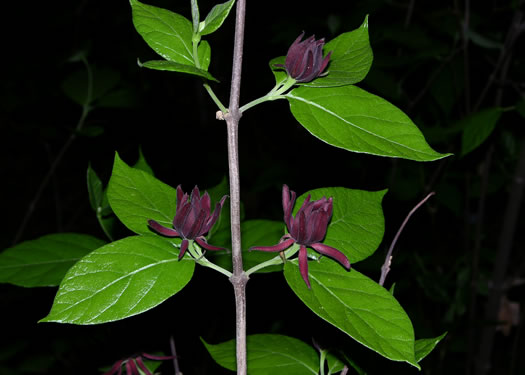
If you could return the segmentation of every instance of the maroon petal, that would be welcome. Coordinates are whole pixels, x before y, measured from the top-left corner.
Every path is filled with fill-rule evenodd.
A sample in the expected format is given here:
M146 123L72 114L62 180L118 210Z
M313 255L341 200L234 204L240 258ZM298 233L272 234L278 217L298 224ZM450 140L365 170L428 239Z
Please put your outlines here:
M188 247L189 243L190 242L186 239L184 239L181 244L180 250L178 258L179 260L182 259Z
M291 246L295 241L293 238L289 238L284 241L272 246L255 246L250 248L249 251L256 250L271 252L279 252L284 250Z
M114 363L114 364L109 371L106 372L102 375L113 375L117 373L117 370L119 375L121 372L121 367L123 360L120 360Z
M200 246L207 250L215 251L224 250L225 250L225 248L214 246L209 244L205 241L203 237L198 237L194 239Z
M329 62L332 52L333 51L330 51L323 60L320 66L319 73L321 75L327 66Z
M153 355L146 353L142 353L141 355L146 358L152 360L168 360L176 358L176 356L159 356Z
M307 229L306 227L307 236L304 243L307 244L316 243L322 241L326 233L326 228L327 220L325 220L326 213L321 211L316 211L311 214L307 221Z
M137 369L135 364L132 359L129 359L126 363L126 374L129 375L138 375L139 373Z
M203 196L200 199L200 205L202 210L203 210L209 215L211 207L211 202L209 194L206 191Z
M180 232L184 233L182 230L183 227L189 212L191 208L191 204L187 202L183 202L180 206L177 206L177 212L173 220L173 227Z
M300 65L301 69L297 69L296 74L299 74L294 78L299 82L307 82L312 80L315 76L315 64L314 55L311 51L307 51L305 55L301 64Z
M190 200L193 202L195 200L200 200L200 192L197 186L195 186L192 191L191 194Z
M307 239L306 226L306 217L304 213L305 212L299 211L296 215L294 226L294 229L295 233L292 233L292 236L298 243L303 244L306 239Z
M176 199L177 209L178 209L183 200L183 195L184 195L182 190L181 185L178 185L176 189L177 193Z
M292 212L295 201L296 196L294 190L290 193L289 189L287 185L283 185L283 189L282 198L283 202L284 220L289 232L291 231L292 223Z
M170 237L180 237L180 234L176 231L170 228L165 227L153 220L148 220L148 225L157 232L163 235Z
M333 199L331 196L328 200L326 207L326 211L328 215L328 220L330 220L332 216L333 210Z
M301 58L304 53L304 43L305 42L301 43L301 39L303 38L305 33L304 34L304 30L296 39L289 48L286 57L285 64L288 72L290 73L292 67L291 65L295 63L297 60Z
M309 289L311 289L311 286L309 281L308 272L308 267L307 250L305 246L301 246L299 252L298 258L299 264L300 274L301 272L302 277Z
M209 232L209 231L213 226L219 217L220 214L225 201L228 196L226 195L221 198L221 199L216 205L214 210L213 215L211 215L203 228L202 233L203 235Z
M351 265L347 257L340 251L334 248L321 243L317 243L309 245L318 252L322 254L330 257L336 260L348 270L350 269Z
M198 236L202 235L202 229L205 223L206 218L208 214L202 209L195 218L191 217L192 220L190 220L190 215L188 215L188 218L184 228L184 234L186 238L190 239L194 239ZM195 212L192 210L192 214Z
M137 365L143 370L146 375L152 375L152 374L149 370L145 365L143 362L141 357L140 356L136 358Z

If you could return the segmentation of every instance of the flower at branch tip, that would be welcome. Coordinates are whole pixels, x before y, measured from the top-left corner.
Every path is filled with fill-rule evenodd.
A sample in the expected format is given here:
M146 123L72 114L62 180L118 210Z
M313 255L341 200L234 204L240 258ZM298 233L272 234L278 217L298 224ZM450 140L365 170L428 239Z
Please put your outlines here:
M165 227L154 220L148 220L148 225L158 233L168 237L179 237L183 239L179 256L179 260L183 257L189 245L189 240L194 240L203 248L207 250L223 250L223 248L210 245L206 241L204 235L208 233L218 219L225 200L227 195L223 196L221 200L216 204L214 212L210 214L211 203L210 196L206 191L202 197L197 186L194 187L190 197L182 191L180 184L177 188L176 211L173 221L173 229Z
M153 375L152 373L145 365L142 358L143 357L150 360L167 360L175 358L175 356L158 356L152 355L145 353L143 353L140 355L116 361L109 371L106 372L102 375L121 375L124 366L126 375L140 375L144 374L149 375Z
M288 186L284 184L282 196L284 215L284 220L289 233L283 236L278 244L270 246L251 247L250 250L257 250L273 252L280 252L285 250L295 243L300 245L298 257L300 273L308 288L310 288L310 283L308 275L308 269L307 246L322 254L331 257L337 261L347 269L351 267L349 260L341 251L322 243L327 231L328 224L332 216L333 204L333 199L324 197L318 200L310 201L311 198L309 194L294 217L292 215L292 211L295 203L296 193L289 190Z
M321 75L328 64L332 52L329 52L323 59L323 47L325 42L324 39L315 40L315 36L312 36L305 40L301 41L304 35L304 31L294 42L289 48L284 65L280 64L276 64L276 66L283 67L287 71L288 75L297 81L302 83L309 82Z

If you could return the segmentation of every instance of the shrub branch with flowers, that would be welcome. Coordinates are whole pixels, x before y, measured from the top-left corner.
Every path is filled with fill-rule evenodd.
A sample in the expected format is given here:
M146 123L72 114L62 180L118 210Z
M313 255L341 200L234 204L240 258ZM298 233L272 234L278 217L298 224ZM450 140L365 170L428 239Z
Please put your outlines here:
M216 5L202 21L196 0L191 0L191 19L167 10L130 0L135 28L145 41L162 59L139 63L140 67L195 75L218 108L217 118L226 121L230 179L202 194L196 186L189 195L179 186L175 189L156 179L144 165L129 166L116 154L111 178L106 190L93 170L88 170L89 199L104 230L112 240L111 224L107 219L112 212L135 235L109 243L81 234L57 234L26 242L9 249L0 255L0 269L5 270L0 281L25 286L60 285L50 312L42 321L85 325L107 323L137 315L155 307L181 290L192 279L196 265L212 268L227 277L233 283L237 312L236 336L230 341L217 344L203 343L214 359L222 366L241 374L346 373L353 364L348 353L342 356L306 344L292 337L273 334L246 335L246 282L258 272L283 272L288 285L301 301L317 315L368 348L393 361L402 361L420 369L419 363L443 337L416 340L411 320L391 292L358 271L358 262L374 253L383 238L384 221L381 203L386 191L371 192L340 187L318 188L298 196L285 185L282 192L283 222L252 220L241 221L237 130L242 113L261 103L287 99L292 115L305 129L324 142L349 151L419 161L432 161L448 156L434 151L409 117L389 102L356 86L368 73L374 58L368 38L369 17L356 29L327 42L301 33L291 45L286 56L274 58L270 63L276 85L265 95L241 106L239 97L244 30L245 0L237 0L236 25L231 96L227 107L216 96L211 85L218 82L209 71L211 64L211 45L202 38L218 30L235 5L235 0ZM151 373L140 357L117 361L108 373ZM258 237L275 238L276 227L281 235L271 246L253 242ZM38 260L46 261L24 273L18 272ZM81 259L77 262L67 262L73 253ZM229 210L222 209L229 195ZM270 346L272 355L263 351Z

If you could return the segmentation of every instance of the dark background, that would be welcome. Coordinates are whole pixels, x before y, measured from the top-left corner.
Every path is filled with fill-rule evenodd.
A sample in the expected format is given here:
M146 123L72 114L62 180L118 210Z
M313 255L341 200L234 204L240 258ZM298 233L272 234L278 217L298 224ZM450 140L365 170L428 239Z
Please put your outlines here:
M495 307L509 330L498 330L492 339L481 339L496 326L497 317L486 303L502 296L524 308L524 215L512 217L513 207L519 213L523 183L516 185L519 161L524 158L523 97L525 87L522 27L511 26L523 22L519 1L467 2L382 1L326 1L316 3L248 1L241 105L266 93L274 84L268 61L286 53L288 47L301 31L328 39L358 27L369 13L370 38L375 58L368 77L358 85L391 101L409 114L438 152L455 152L456 156L427 164L351 153L327 145L313 137L292 118L285 101L262 104L243 115L240 128L242 198L247 218L281 219L280 190L284 182L299 193L318 187L335 186L368 190L390 189L384 200L386 230L383 243L374 256L355 267L377 280L387 247L408 211L431 190L437 193L411 220L396 247L393 268L386 286L396 283L395 294L413 321L417 338L434 337L448 331L447 337L422 364L424 374L485 374L478 367L490 362L492 374L525 374L523 324L511 324L506 303ZM89 205L85 179L88 162L107 184L116 150L129 165L136 161L140 147L158 178L173 186L180 184L187 190L198 184L202 189L216 185L227 173L225 124L215 120L215 107L196 77L138 68L137 62L157 58L133 27L130 6L126 1L83 1L61 2L19 2L4 6L1 29L3 46L0 111L4 222L0 243L1 248L54 232L81 232L105 238ZM27 289L0 284L2 318L0 329L0 374L95 374L99 369L136 352L169 352L169 336L175 336L183 374L223 373L206 352L198 337L215 344L234 337L234 309L230 283L210 270L197 268L195 278L184 290L160 306L137 317L99 326L77 326L35 323L49 312L56 288ZM248 285L248 333L282 333L311 343L312 337L326 347L341 348L369 373L416 374L409 365L390 362L360 346L307 310L285 285L281 274L255 275ZM506 109L491 136L472 153L460 158L461 120L476 110L496 105ZM228 103L234 12L220 30L207 38L213 50L210 72L222 82L211 86L224 103ZM82 108L64 92L65 84L83 90L84 65L69 59L83 52L107 91L87 117L82 133L74 133ZM76 134L38 200L34 198L51 166L72 134ZM152 1L147 2L190 17L189 1ZM215 2L200 0L201 15L205 15ZM494 279L498 266L504 271ZM163 374L173 370L164 364Z

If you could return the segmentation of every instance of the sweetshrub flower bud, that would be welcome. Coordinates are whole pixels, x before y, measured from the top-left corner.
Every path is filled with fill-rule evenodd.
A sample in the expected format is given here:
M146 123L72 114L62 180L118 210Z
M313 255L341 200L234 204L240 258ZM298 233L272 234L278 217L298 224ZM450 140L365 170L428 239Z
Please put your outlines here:
M121 375L124 368L126 375L153 375L151 371L145 365L142 357L151 360L167 360L175 358L174 356L158 356L152 355L145 353L141 353L143 354L119 360L115 362L111 369L102 375Z
M315 36L312 36L305 40L301 41L304 35L304 31L294 42L289 48L286 56L285 65L280 64L276 64L276 66L283 67L287 71L288 75L297 81L302 83L309 82L321 75L328 64L332 52L329 52L326 57L323 58L323 47L325 42L324 39L315 40Z
M148 220L149 226L157 232L168 237L179 237L183 239L179 256L179 260L183 257L189 245L189 240L194 240L203 248L209 250L223 250L223 248L213 246L207 243L204 235L208 233L219 217L222 207L227 196L223 196L221 200L217 203L213 214L210 213L211 204L210 197L207 192L201 197L197 186L194 187L190 197L182 191L180 184L177 188L177 198L176 212L173 221L173 229L165 227L154 220Z
M257 250L273 252L278 252L283 251L295 243L300 245L299 255L298 256L300 273L309 289L310 285L308 274L308 266L307 251L306 247L309 247L322 254L331 257L337 261L347 269L350 269L350 263L347 257L340 251L322 243L326 233L328 224L332 216L333 204L333 199L324 197L318 200L310 201L310 195L305 199L304 203L293 218L292 211L295 203L296 193L289 190L288 186L284 184L282 196L284 215L284 221L287 227L289 233L283 236L281 240L277 245L269 246L252 247L250 250Z

